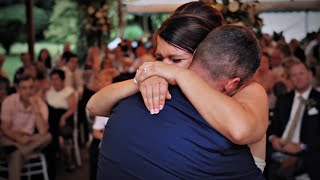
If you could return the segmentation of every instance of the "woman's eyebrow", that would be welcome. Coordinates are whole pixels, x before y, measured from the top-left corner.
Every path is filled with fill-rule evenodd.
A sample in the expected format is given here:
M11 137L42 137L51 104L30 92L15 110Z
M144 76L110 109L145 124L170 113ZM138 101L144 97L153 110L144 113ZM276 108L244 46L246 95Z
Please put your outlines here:
M179 58L184 57L182 58L186 57L186 55L180 54L171 54L167 57L172 58L177 58L178 57Z

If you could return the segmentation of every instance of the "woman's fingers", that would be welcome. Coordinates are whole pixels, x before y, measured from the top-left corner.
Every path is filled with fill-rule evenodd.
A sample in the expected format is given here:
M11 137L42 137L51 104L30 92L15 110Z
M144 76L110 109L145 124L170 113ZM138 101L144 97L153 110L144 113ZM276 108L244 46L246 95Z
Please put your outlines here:
M152 97L151 97L153 104L153 108L155 108L151 110L151 113L154 114L158 114L160 110L159 98L160 96L160 82L157 80L153 82L152 85Z
M150 111L150 110L147 98L147 92L146 88L142 83L139 88L144 101L144 103L147 109Z
M153 92L152 85L151 83L148 83L146 87L146 93L147 101L150 113L153 114L154 114L154 109L152 97Z
M166 99L170 100L172 97L169 91L167 91L166 95Z
M159 102L159 109L162 110L165 104L166 96L168 93L168 83L165 81L164 81L160 83L160 87Z
M142 94L144 102L151 114L156 114L160 112L163 108L165 104L165 100L171 98L168 98L168 84L165 79L158 77L152 77L140 83L140 90Z

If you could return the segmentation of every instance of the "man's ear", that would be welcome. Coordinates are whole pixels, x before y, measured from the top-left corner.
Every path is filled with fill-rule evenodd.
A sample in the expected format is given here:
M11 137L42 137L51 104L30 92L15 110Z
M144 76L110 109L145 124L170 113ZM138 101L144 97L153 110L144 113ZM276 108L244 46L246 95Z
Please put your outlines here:
M237 90L237 85L239 84L240 80L240 78L238 77L230 79L227 81L227 82L224 87L225 91L225 94L231 95L232 94Z

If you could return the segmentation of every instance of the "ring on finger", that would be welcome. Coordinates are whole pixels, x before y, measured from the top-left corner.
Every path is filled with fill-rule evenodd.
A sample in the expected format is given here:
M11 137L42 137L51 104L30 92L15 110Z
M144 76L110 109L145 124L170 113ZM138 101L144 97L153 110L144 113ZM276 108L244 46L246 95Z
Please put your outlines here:
M133 79L134 84L138 84L138 82L136 78Z
M148 67L144 67L143 70L144 73L147 73L149 69Z

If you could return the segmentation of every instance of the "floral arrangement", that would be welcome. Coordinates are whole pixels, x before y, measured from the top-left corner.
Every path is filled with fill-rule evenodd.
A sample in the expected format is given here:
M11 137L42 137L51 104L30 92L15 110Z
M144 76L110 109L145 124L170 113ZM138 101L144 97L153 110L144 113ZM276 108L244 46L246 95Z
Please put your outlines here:
M221 4L215 1L217 0L202 0L202 1L210 4L220 11L224 17L226 23L229 24L239 24L244 25L250 27L252 27L255 33L259 35L261 34L261 30L263 23L262 19L257 16L255 9L255 3L245 3L241 2L238 0L234 0L233 2L229 2L229 0L223 0Z
M103 37L110 35L111 28L111 21L109 17L108 18L109 5L106 3L94 3L88 6L87 5L87 10L85 18L84 23L85 30L88 35L92 37L96 37L98 41L99 45Z

